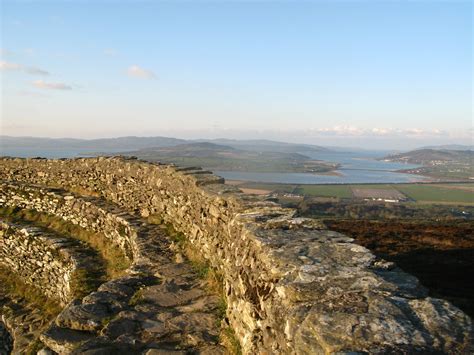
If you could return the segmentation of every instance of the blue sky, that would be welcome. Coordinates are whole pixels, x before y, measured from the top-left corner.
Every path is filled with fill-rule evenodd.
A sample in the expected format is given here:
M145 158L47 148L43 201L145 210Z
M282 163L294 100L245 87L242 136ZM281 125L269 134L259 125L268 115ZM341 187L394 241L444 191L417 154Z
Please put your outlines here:
M267 138L327 145L355 145L371 147L408 147L436 143L472 143L472 5L470 1L280 1L17 1L4 0L1 6L1 32L2 134L62 137L108 137L128 135L169 135L188 138Z

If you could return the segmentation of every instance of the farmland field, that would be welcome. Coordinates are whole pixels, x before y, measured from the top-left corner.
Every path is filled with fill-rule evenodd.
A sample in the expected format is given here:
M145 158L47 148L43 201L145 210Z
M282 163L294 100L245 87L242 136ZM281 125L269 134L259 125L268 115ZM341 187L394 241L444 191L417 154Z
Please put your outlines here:
M361 198L372 198L389 199L396 200L405 199L405 195L399 191L393 188L383 189L378 188L378 189L371 188L353 187L352 190L354 197Z
M387 190L401 193L407 196L409 199L419 203L426 203L465 204L474 205L474 183L446 184L361 184L343 185L339 184L335 185L309 185L265 183L242 182L238 187L266 190L279 193L290 193L312 197L332 197L344 199L350 199L354 197L353 191L374 190Z
M453 202L474 204L474 192L458 189L441 187L434 185L425 185L413 184L411 185L397 185L397 189L412 199L416 200L418 202Z
M352 193L351 189L349 185L301 185L297 187L292 191L296 194L306 195L313 196L330 197L347 198L352 198Z

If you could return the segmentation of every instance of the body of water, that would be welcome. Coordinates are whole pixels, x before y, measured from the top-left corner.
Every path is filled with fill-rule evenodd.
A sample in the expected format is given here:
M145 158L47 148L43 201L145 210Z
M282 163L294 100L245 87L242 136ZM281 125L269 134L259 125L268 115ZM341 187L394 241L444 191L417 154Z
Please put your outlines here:
M409 174L398 173L394 170L414 168L419 167L416 165L379 161L375 159L388 155L388 152L380 151L360 151L356 152L301 152L301 153L314 159L340 163L341 167L337 171L338 175L319 175L307 173L269 173L226 171L215 171L215 173L229 180L238 180L275 183L310 184L335 184L358 183L401 183L427 181L426 177ZM73 149L67 150L59 148L41 149L37 149L17 147L13 149L3 148L1 151L1 155L24 157L68 158L85 156L89 153L94 153L92 149L88 153L87 149Z
M414 168L418 165L379 161L375 159L388 155L388 152L380 151L360 151L356 152L301 152L301 153L314 159L340 163L341 167L337 171L337 175L320 175L308 173L268 173L225 171L215 171L215 173L229 180L237 180L274 183L309 184L335 184L368 183L403 183L427 181L430 179L423 176L394 172L397 170Z

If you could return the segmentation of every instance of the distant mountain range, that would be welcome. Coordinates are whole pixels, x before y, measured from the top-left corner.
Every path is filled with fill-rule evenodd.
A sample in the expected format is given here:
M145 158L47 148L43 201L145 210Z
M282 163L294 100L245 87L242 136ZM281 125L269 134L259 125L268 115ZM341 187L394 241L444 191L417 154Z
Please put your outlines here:
M118 154L126 156L135 156L141 159L151 161L157 161L165 163L174 163L181 166L199 166L216 171L241 171L264 172L303 172L314 173L329 172L336 168L337 164L315 160L295 151L299 149L317 149L313 147L301 147L283 143L266 141L262 142L256 141L239 141L225 140L225 142L235 146L212 143L214 142L195 142L166 147L157 147L128 151L119 152ZM105 152L98 152L97 155L109 155Z
M217 144L226 145L238 149L252 151L282 152L287 153L308 152L325 151L329 151L329 149L319 146L315 145L303 144L298 144L282 142L267 140L243 140L221 139L215 139L211 140L196 140L202 142L211 142Z
M327 151L327 149L316 145L296 144L266 140L242 140L220 139L206 140L202 139L198 140L188 140L166 137L137 137L133 136L114 138L93 139L49 138L25 137L0 136L0 155L25 156L68 157L84 155L89 155L96 152L113 153L153 148L171 147L180 145L198 143L212 143L246 151L261 152L270 152L293 153L304 151Z
M134 136L114 138L90 139L54 138L20 137L0 136L0 149L11 148L22 148L53 149L62 150L75 149L88 151L107 150L126 150L141 149L151 147L164 147L187 143L187 140L165 137L134 137Z
M426 146L419 149L425 149L444 150L456 150L463 151L470 150L474 150L474 146L472 145L465 145L452 144L448 145L430 146Z

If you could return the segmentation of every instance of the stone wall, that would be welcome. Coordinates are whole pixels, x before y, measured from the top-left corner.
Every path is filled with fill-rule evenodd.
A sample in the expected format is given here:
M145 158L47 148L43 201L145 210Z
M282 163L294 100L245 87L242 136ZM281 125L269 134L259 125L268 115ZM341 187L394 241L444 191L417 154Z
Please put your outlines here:
M341 234L321 229L313 220L294 218L294 212L270 202L255 200L239 193L236 189L222 184L222 179L200 169L180 169L175 167L119 158L98 158L65 160L5 159L0 160L0 178L5 180L59 186L67 189L92 191L121 206L144 216L159 215L185 235L190 243L217 270L223 275L228 306L227 315L241 343L244 353L296 353L300 354L363 351L372 353L435 352L472 352L473 336L471 319L446 301L428 297L426 291L415 278L404 273L393 264L378 259L363 247L353 244L351 239ZM121 245L130 244L123 237Z
M58 189L51 189L18 184L1 183L0 196L0 206L11 207L18 207L24 209L29 209L55 216L60 218L67 222L77 225L89 231L99 233L105 237L109 243L116 245L122 250L127 258L131 261L138 258L135 240L137 237L137 231L128 221L100 206L90 201L94 197L78 197L71 193L66 193Z
M154 248L149 245L147 231L142 230L140 218L124 214L117 206L95 197L80 196L63 190L19 183L14 184L0 182L0 207L13 207L32 210L60 218L67 222L80 226L88 231L97 233L105 237L108 243L113 244L119 247L132 264L129 273L140 272L145 268L151 267L150 252Z
M63 239L54 237L35 227L21 226L5 222L0 219L0 263L10 269L26 283L40 289L48 297L56 300L65 305L71 300L72 294L70 284L73 274L77 266L80 261L75 259L68 246L69 243Z

